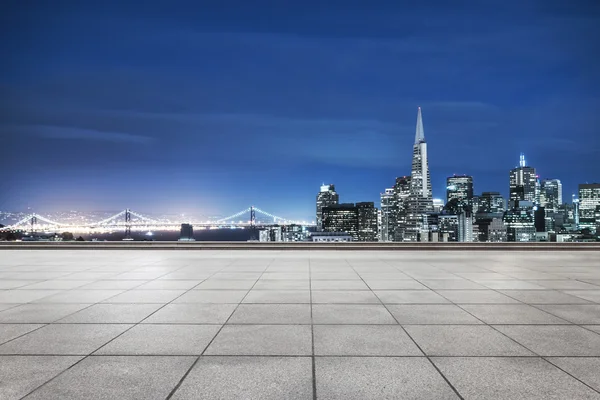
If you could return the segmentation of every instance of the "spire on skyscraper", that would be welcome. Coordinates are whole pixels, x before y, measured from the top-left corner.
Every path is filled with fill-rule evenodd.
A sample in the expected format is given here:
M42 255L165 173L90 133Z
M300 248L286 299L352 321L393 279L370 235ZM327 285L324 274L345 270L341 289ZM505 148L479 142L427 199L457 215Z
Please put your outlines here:
M421 107L418 107L418 111L417 122L415 140L415 144L417 144L423 141L425 141L424 133L423 124L422 120Z
M521 153L520 156L520 167L526 167L526 164L525 157L524 153Z

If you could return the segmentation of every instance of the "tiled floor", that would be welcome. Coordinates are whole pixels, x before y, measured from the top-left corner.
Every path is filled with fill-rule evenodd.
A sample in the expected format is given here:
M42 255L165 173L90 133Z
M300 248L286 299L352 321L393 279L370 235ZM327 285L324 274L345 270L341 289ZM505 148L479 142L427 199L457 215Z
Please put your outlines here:
M72 250L0 251L0 399L400 399L600 399L600 252L544 252L342 251Z

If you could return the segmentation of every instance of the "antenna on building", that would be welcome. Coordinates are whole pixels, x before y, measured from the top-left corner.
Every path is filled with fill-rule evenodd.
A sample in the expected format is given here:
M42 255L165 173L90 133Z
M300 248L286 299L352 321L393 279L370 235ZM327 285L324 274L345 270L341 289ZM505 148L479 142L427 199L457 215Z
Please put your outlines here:
M520 167L525 167L526 165L525 157L524 153L521 153L520 156Z

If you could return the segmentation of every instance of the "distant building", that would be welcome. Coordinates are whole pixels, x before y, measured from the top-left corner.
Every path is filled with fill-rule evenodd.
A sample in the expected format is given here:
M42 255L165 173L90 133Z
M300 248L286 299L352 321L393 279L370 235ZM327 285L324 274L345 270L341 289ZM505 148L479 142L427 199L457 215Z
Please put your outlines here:
M460 213L457 217L458 229L458 235L457 242L474 242L473 233L473 220L472 215L470 211L465 211Z
M434 198L433 201L433 212L438 214L442 212L444 207L444 202L442 199L438 199Z
M191 224L185 223L181 224L180 235L179 241L195 241L193 231L193 227Z
M539 186L538 179L535 168L526 165L525 157L521 153L519 166L511 170L509 174L509 183L510 201L526 200L535 203L537 199L539 202Z
M461 203L472 205L473 193L473 180L472 176L464 175L456 175L447 178L446 197L446 203L453 199L457 199Z
M353 237L345 232L314 232L310 234L309 239L314 242L349 242L353 241Z
M352 236L354 240L358 240L358 214L356 206L350 202L323 207L322 212L322 230L326 232L344 232Z
M411 192L411 176L403 176L401 177L397 177L394 187L395 203L394 222L395 226L394 231L394 241L400 242L404 241L407 235L408 204L408 199Z
M579 184L578 220L580 228L588 228L594 230L596 229L596 209L600 204L600 183L594 183L590 184Z
M445 214L447 215L438 215L438 223L439 241L448 242L458 242L458 215Z
M283 242L298 242L305 241L307 238L309 233L306 227L300 225L293 224L287 225L282 226L282 231L281 236Z
M374 202L353 203L344 203L323 208L323 231L328 232L345 232L352 236L355 241L376 241L378 229L377 224L377 210L374 206Z
M493 217L487 218L477 219L476 223L478 228L478 242L507 242L507 230L505 225L501 217Z
M396 222L396 209L397 203L394 188L385 189L385 192L380 194L380 213L379 229L380 233L379 238L381 242L389 242L394 240L394 234Z
M373 242L377 241L377 234L378 230L377 223L377 210L374 206L374 202L360 202L355 205L357 211L358 231L358 240L361 241Z
M270 226L259 231L259 242L282 242L282 226Z
M417 241L423 232L427 227L423 225L424 216L433 212L432 192L428 159L427 145L424 134L421 108L419 106L418 110L415 141L413 149L412 165L410 187L410 193L407 199L407 203L406 226L403 240L408 241Z
M535 241L536 235L536 231L534 221L534 216L532 212L528 210L515 209L507 211L504 215L503 221L507 228L507 242L531 242Z
M540 204L548 211L557 212L559 208L563 203L562 195L562 182L558 179L544 179L541 183Z
M499 192L483 192L478 198L478 205L477 212L482 213L503 213L507 208L506 202Z
M321 186L320 191L317 195L316 200L316 217L317 231L322 231L322 208L339 204L339 194L335 191L335 187L333 184L325 185L325 184Z

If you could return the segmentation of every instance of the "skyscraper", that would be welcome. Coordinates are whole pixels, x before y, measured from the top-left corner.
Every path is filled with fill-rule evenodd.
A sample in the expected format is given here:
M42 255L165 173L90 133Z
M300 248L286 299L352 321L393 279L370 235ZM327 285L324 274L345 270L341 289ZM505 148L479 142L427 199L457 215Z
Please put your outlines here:
M540 197L541 201L541 205L545 207L547 211L552 211L557 213L559 206L563 204L562 199L562 185L560 179L544 179L541 184L541 193Z
M419 106L418 110L415 140L413 147L412 168L411 172L410 193L407 200L407 223L405 240L412 241L417 241L420 234L425 227L426 215L433 212L433 205L431 184L427 153L427 145L424 133L421 109Z
M595 212L597 207L600 206L600 183L594 183L590 184L579 184L579 225L583 228L588 228L595 229L596 225L595 218Z
M473 198L473 180L472 176L464 175L455 175L447 178L446 197L446 203L450 202L452 199L456 199L460 202L471 206L471 201Z
M394 188L389 188L384 190L386 191L380 194L380 214L381 218L379 226L380 232L380 240L383 242L393 241L396 222L396 196L394 192Z
M377 240L378 227L377 222L377 210L374 206L374 202L362 202L356 203L358 226L358 240L361 241L373 242Z
M322 208L330 206L339 204L339 196L335 190L335 186L332 184L327 185L323 184L316 198L316 215L317 231L322 231Z
M401 177L397 177L394 187L395 202L394 219L394 236L393 240L400 242L405 240L407 226L408 210L408 201L411 191L411 176L403 176Z
M477 212L482 213L503 213L506 209L506 205L504 199L499 192L483 192L479 198L479 207Z
M539 200L539 187L535 168L526 165L525 156L521 153L519 167L510 170L509 176L510 200L513 201L528 201L534 203Z

